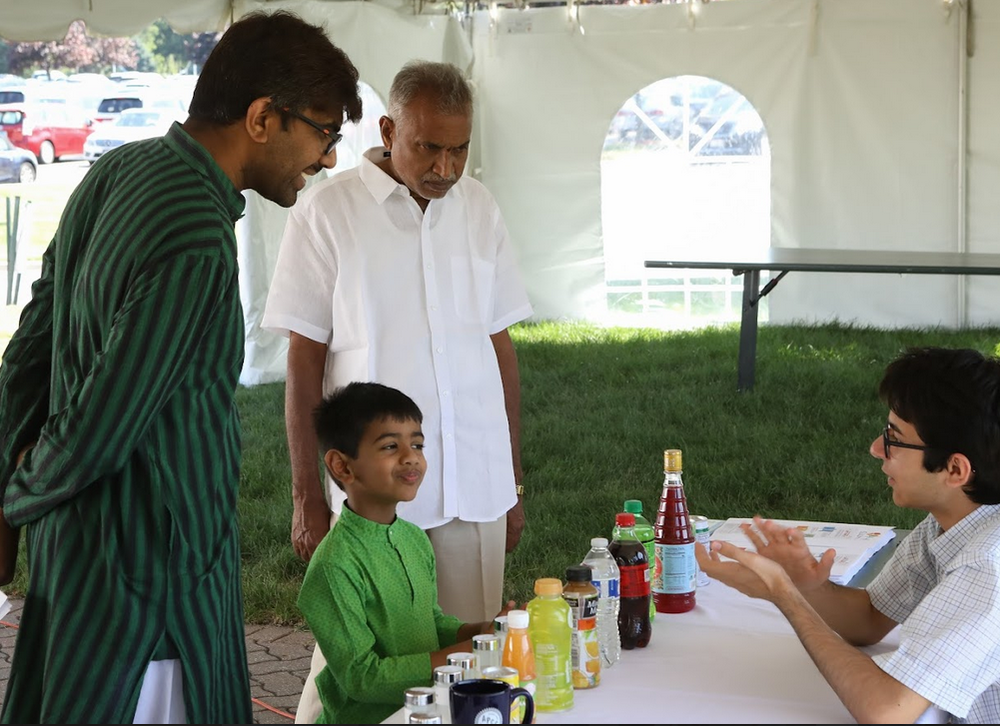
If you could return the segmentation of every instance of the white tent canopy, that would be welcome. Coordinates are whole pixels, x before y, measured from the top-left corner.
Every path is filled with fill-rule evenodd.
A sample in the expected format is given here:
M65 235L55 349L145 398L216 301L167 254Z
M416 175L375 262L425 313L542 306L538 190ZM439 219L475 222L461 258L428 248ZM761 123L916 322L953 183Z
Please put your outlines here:
M230 21L233 3L229 0L45 0L33 2L24 0L0 0L0 36L8 40L19 41L58 40L65 36L69 24L76 20L84 20L90 34L108 36L133 36L158 19L163 17L179 33L221 30Z
M133 32L161 14L180 30L209 29L256 8L286 8L325 24L331 36L354 59L363 79L384 99L393 74L407 60L418 57L454 62L468 69L478 91L474 157L468 169L494 192L505 214L538 317L588 318L603 302L605 243L601 212L601 154L606 132L619 107L636 92L659 79L691 74L716 79L743 93L763 119L770 144L770 245L781 247L865 248L898 251L1000 252L1000 75L1000 3L959 0L715 0L709 3L478 10L465 19L438 14L414 14L413 7L337 0L260 1L162 0L163 11L150 0L75 0L71 2L0 0L0 36L56 37L69 20L81 16L99 33ZM769 298L771 322L839 320L888 327L938 325L949 327L1000 323L1000 292L993 278L792 273ZM242 230L248 330L247 382L282 377L282 344L256 329L284 217L268 203L255 200ZM685 240L656 239L659 229L645 231L667 257Z

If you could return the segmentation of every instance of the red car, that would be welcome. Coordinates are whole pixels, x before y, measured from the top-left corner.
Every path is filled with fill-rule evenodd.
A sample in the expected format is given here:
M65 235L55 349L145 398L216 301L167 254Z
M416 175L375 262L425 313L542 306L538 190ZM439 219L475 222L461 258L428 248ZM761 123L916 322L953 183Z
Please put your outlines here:
M82 156L85 141L93 129L93 122L88 118L84 109L74 104L42 101L34 102L0 104L0 130L6 131L9 138L14 145L32 151L42 164L48 164L64 156Z

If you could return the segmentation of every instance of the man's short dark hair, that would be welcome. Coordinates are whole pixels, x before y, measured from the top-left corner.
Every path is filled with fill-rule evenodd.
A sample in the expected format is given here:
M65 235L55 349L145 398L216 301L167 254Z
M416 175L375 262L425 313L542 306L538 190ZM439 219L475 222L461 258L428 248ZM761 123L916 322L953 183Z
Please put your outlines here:
M353 458L357 456L360 443L368 426L374 422L389 419L399 421L411 420L422 423L422 414L416 403L408 396L397 389L373 382L353 382L336 390L322 401L314 412L314 422L321 453L335 449Z
M258 98L270 97L278 108L287 108L299 112L310 109L357 122L362 116L362 104L358 88L359 73L347 55L330 41L323 27L310 24L291 12L281 10L274 12L256 11L240 18L227 29L205 62L194 91L188 112L192 118L226 126L244 118L251 103Z
M896 415L913 426L928 449L924 452L923 465L929 471L942 471L952 453L962 453L969 459L975 473L964 489L970 500L979 504L1000 504L1000 358L985 356L975 349L909 348L888 366L879 387L879 396Z

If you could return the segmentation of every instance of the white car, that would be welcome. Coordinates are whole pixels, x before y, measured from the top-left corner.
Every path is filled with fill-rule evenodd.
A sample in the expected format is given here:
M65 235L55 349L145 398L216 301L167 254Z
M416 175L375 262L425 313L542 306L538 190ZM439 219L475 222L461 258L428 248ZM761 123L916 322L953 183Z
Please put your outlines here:
M146 87L133 88L121 87L113 94L104 98L99 102L96 113L93 118L94 124L99 125L115 121L123 110L137 108L182 114L186 113L187 104L182 97L167 90L162 89L156 90Z
M123 111L114 122L98 125L92 133L88 136L84 145L84 158L92 163L106 152L123 144L133 141L161 136L165 134L175 120L184 120L177 111L149 110L142 108L131 108Z

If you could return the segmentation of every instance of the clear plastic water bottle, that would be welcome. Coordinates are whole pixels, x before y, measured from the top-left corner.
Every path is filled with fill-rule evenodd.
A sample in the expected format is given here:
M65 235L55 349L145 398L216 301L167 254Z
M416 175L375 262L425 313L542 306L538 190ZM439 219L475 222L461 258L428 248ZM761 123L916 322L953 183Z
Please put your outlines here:
M620 660L621 650L618 623L618 615L620 603L619 591L620 575L618 565L608 550L608 540L603 537L596 537L591 540L591 548L582 563L591 567L593 574L592 581L600 593L598 605L597 625L599 646L602 658L602 668L609 668Z

